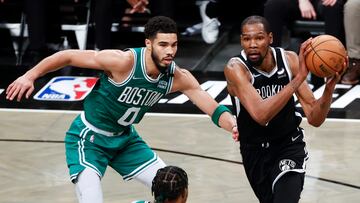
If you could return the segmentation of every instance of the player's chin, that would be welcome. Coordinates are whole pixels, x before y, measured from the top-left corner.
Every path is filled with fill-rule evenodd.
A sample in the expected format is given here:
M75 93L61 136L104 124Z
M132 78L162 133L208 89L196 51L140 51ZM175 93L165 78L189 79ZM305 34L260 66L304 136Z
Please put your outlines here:
M250 54L248 57L249 60L254 63L258 62L260 59L260 54Z
M249 61L252 66L260 66L262 62L260 59L254 60L250 59Z
M164 67L169 67L171 63L171 61L169 62L165 61L167 62L163 61L164 62L160 63L160 66L166 68Z

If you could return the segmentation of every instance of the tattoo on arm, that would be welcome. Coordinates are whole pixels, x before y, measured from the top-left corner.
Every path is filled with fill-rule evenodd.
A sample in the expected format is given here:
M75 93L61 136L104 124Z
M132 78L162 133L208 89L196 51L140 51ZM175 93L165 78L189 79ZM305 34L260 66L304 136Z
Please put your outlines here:
M227 66L232 67L234 67L235 63L236 64L240 62L236 59L234 58L232 58L228 61Z

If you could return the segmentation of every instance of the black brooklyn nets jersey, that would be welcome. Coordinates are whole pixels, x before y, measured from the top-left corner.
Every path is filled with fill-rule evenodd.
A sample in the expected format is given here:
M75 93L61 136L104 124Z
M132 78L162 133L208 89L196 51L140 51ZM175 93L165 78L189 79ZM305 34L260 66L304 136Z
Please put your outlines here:
M261 126L253 119L237 97L231 97L235 113L240 134L240 140L242 143L255 144L274 140L285 136L292 131L296 130L301 121L301 114L297 112L295 107L294 96L293 96L279 113L265 126ZM249 65L246 61L246 56L243 50L240 56L233 57L246 66L252 77L251 81L254 87L262 98L265 99L276 94L289 83L292 77L291 69L289 67L286 59L284 50L280 48L271 48L272 52L275 57L277 66L269 73L257 69Z

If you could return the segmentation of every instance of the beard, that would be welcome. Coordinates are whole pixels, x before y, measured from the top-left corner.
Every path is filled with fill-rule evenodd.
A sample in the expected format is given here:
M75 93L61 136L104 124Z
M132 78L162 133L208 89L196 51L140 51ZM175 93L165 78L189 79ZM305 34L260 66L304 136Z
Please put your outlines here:
M265 57L260 57L258 60L254 61L247 59L247 61L251 66L256 67L260 66L262 63Z
M152 60L153 60L155 64L157 69L158 69L160 73L165 74L166 74L169 66L161 65L160 62L159 57L156 56L154 52L151 53Z
M268 48L264 56L262 56L260 55L259 59L255 61L253 61L248 58L247 57L247 61L251 66L256 67L260 66L268 53L268 49L269 50Z

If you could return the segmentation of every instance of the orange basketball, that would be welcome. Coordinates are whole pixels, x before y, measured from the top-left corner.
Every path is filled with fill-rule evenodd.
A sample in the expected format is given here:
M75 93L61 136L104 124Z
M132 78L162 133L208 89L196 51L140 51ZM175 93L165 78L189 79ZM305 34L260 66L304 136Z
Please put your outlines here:
M343 44L336 37L329 35L319 35L313 39L310 45L310 51L305 57L306 65L310 72L319 77L329 77L333 75L337 72L340 74L344 73L346 69L343 66L347 56L346 50Z

